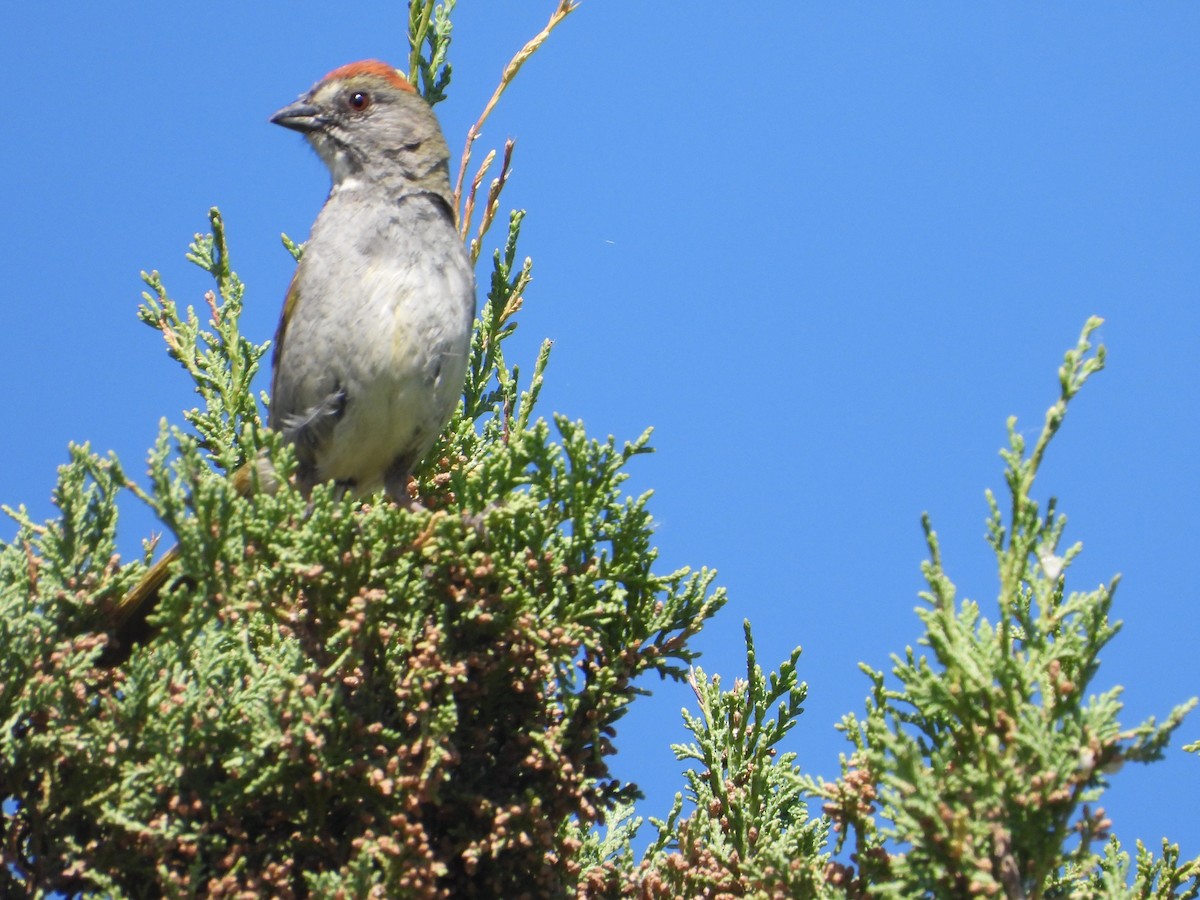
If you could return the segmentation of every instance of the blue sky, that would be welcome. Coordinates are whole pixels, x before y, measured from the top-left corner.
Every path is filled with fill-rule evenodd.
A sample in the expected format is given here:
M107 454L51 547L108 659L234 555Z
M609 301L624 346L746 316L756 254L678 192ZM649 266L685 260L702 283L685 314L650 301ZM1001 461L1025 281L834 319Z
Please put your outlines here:
M637 461L631 491L652 488L663 567L713 565L732 600L699 639L703 668L733 677L743 671L742 618L755 624L760 662L773 665L799 644L811 699L790 743L806 771L833 776L843 744L832 725L845 711L860 710L869 686L856 661L880 667L918 637L922 511L930 511L961 594L994 604L997 581L984 536L984 488L1003 489L1000 448L1008 414L1032 437L1056 394L1056 367L1088 315L1102 315L1110 365L1079 397L1041 475L1039 496L1056 495L1085 551L1067 584L1083 590L1122 572L1115 610L1126 626L1103 656L1096 689L1124 685L1127 726L1200 692L1197 477L1200 304L1200 4L764 3L735 20L727 3L673 4L586 0L524 71L487 126L476 152L519 140L506 204L529 209L521 250L534 258L534 280L517 341L528 362L543 336L556 341L543 406L585 420L592 434L630 439L652 424L659 454ZM0 73L8 87L0 155L7 204L0 220L0 362L10 401L0 440L0 500L50 516L49 493L70 439L113 450L137 473L160 420L194 403L186 380L136 315L140 269L158 268L177 300L198 303L207 284L182 255L213 204L224 210L235 266L249 287L244 329L258 341L271 337L292 266L278 232L304 238L328 187L322 164L297 138L265 119L337 64L372 56L403 62L403 3L143 4L13 4L0 15ZM1123 769L1103 802L1123 841L1177 839L1186 855L1200 854L1200 762L1177 749L1200 736L1200 716L1191 717L1161 765ZM455 154L509 55L545 22L553 2L463 3L456 19L451 98L437 108ZM647 790L641 813L663 816L681 782L668 743L686 739L677 711L692 699L683 685L649 685L655 692L622 721L614 770ZM130 501L122 530L129 557L155 523Z

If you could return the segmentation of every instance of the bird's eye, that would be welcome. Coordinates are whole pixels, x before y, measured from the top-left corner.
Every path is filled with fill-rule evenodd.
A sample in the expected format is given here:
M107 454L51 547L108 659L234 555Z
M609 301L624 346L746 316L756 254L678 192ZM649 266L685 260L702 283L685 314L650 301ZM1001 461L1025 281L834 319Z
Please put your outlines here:
M366 110L371 104L371 98L369 94L362 92L354 92L348 96L347 102L350 108L360 112Z

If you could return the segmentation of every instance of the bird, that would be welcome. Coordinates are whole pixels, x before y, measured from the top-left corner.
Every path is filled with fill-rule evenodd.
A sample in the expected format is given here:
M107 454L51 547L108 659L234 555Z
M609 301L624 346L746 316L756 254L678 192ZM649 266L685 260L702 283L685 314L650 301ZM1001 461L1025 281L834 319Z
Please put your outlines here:
M269 425L294 445L298 461L297 484L307 495L316 483L329 481L360 495L381 486L393 500L406 505L408 477L445 427L461 392L467 368L475 301L473 267L457 228L449 172L449 151L432 109L396 69L372 59L333 70L297 101L275 113L269 121L303 134L330 170L332 185L290 285L275 341Z
M316 484L332 482L338 492L364 497L381 488L399 505L416 510L421 506L407 494L409 477L445 428L459 400L466 375L476 304L474 268L457 226L446 139L430 106L398 70L379 60L362 60L332 70L294 102L276 111L268 121L303 135L329 170L332 183L288 288L274 342L268 425L294 447L297 464L295 486L308 498ZM121 622L143 609L168 580L176 552L169 551L118 604ZM233 480L240 486L252 482L244 470Z

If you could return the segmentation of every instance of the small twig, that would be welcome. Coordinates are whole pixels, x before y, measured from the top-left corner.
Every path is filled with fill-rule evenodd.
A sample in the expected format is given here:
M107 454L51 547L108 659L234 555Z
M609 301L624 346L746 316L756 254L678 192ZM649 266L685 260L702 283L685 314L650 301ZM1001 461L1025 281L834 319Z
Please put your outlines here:
M495 158L496 154L495 150L491 150L485 158L472 181L471 187L466 198L459 221L460 237L465 240L469 229L474 210L475 200L478 189Z
M511 138L506 141L504 153L499 174L491 183L478 232L475 238L471 240L470 253L472 263L477 261L481 248L483 239L493 222L499 207L499 197L511 172L511 162L515 141ZM472 186L472 195L469 199L469 208L473 209L474 197L478 182ZM489 159L494 157L494 152L489 154ZM465 224L469 227L469 217Z
M177 334L164 320L159 327L170 350L173 351L177 358L182 359L183 349Z
M425 527L417 537L410 543L410 550L414 553L421 550L428 541L434 534L439 521L446 518L446 513L440 509L431 514Z
M26 556L28 571L28 576L31 587L30 595L35 596L37 592L38 573L40 568L39 561L30 542L26 540L23 545Z
M478 139L484 124L509 84L513 81L522 66L545 41L553 30L566 16L578 7L580 0L559 0L558 5L545 27L536 35L512 58L503 71L500 82L477 120L469 129L454 192L454 205L456 209L460 208L463 186L474 142Z
M205 291L204 299L209 307L211 313L214 326L221 321L221 307L218 305L215 293L211 290Z

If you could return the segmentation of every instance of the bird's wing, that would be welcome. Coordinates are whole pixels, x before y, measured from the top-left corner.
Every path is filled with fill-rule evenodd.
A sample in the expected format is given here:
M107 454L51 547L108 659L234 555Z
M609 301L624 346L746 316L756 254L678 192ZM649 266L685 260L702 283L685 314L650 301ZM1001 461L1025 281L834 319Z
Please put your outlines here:
M287 323L291 320L299 301L300 293L298 278L300 268L298 265L285 296L285 301L273 342L272 355L272 377L271 400L269 411L269 422L272 429L280 426L279 418L285 414L281 406L277 401L279 397L278 386L280 365L287 327Z

